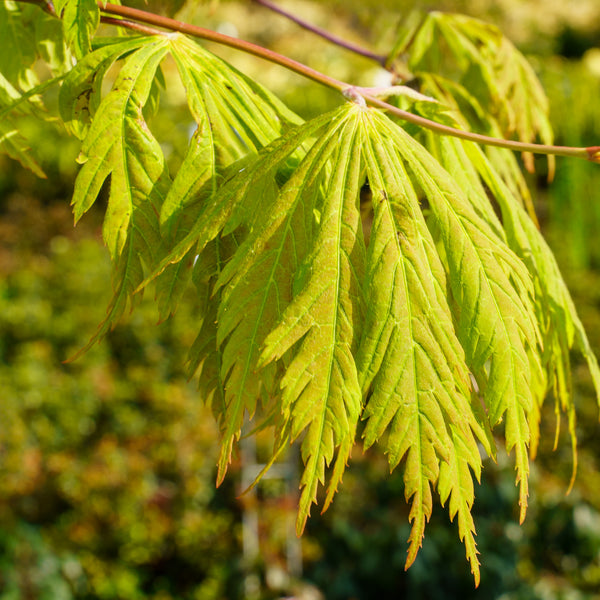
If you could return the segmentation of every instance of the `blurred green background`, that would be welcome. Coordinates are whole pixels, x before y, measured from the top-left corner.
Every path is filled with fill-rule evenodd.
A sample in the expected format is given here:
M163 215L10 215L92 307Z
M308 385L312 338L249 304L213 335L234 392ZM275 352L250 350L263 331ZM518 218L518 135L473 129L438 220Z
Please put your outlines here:
M159 325L151 300L144 300L132 316L78 360L65 363L93 334L110 296L110 267L101 240L101 207L94 209L73 229L69 203L76 167L77 143L27 122L49 179L39 180L6 158L0 158L0 600L144 599L163 600L222 600L283 598L343 600L429 599L566 600L600 599L600 441L597 406L587 372L574 356L574 385L578 410L579 470L574 490L566 496L572 466L568 438L561 432L557 450L553 451L555 416L551 401L545 411L540 453L532 468L530 506L524 526L518 526L514 474L510 457L500 456L497 464L486 464L474 511L483 568L481 586L475 590L455 524L450 524L445 510L436 507L418 559L408 572L403 571L409 529L401 471L390 474L384 457L357 449L332 507L321 517L315 509L301 544L301 569L288 525L295 497L283 480L267 480L255 493L240 497L243 475L238 457L222 487L214 488L218 436L211 415L182 367L198 316L191 296L173 319ZM448 0L417 2L340 0L336 2L287 2L284 6L315 23L383 53L391 45L400 17L391 12L400 5L460 11L492 20L530 56L550 96L558 144L581 145L600 144L600 3L594 0L544 2L543 11L535 0ZM580 161L559 158L554 182L546 182L544 161L539 161L539 175L530 177L543 230L556 253L596 352L600 353L600 167ZM313 37L275 14L245 2L170 2L181 10L178 17L270 46L340 79L373 86L381 74L374 65ZM310 117L339 101L332 93L252 58L221 49L219 53L272 89L302 116ZM163 147L174 164L187 133L181 98L174 86L153 126L158 136L177 130L180 135ZM243 532L249 516L258 519L251 542L260 545L252 551ZM165 9L167 3L149 2L149 8Z

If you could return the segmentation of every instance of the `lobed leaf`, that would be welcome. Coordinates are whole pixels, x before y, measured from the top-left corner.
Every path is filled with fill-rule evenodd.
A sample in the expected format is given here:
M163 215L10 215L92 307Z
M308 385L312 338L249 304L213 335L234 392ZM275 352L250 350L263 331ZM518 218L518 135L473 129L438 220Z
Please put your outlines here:
M293 274L298 269L299 261L306 243L306 225L313 217L313 212L301 202L303 190L307 194L316 193L310 183L303 181L312 162L309 154L279 193L276 181L276 173L318 129L322 129L328 120L321 118L301 126L263 150L255 162L234 177L221 194L229 198L227 205L252 207L252 212L240 209L237 216L233 215L227 228L244 226L244 216L251 231L224 268L217 283L218 288L222 288L218 319L218 344L222 349L221 378L226 381L225 398L225 412L221 419L225 425L221 456L219 460L219 479L223 476L230 457L233 440L239 437L245 413L254 414L259 398L267 392L273 395L278 367L271 365L260 368L258 363L263 344L267 335L278 322L285 307L291 300ZM310 150L314 154L321 146L317 144Z
M527 507L529 460L537 445L540 408L548 389L554 389L558 408L567 413L573 441L575 424L569 377L569 349L580 348L600 392L600 372L554 260L523 206L528 206L523 179L512 156L497 150L486 154L472 144L406 127L427 146L378 111L350 103L305 123L261 87L180 34L102 41L88 54L98 8L87 0L59 0L69 41L82 59L63 82L59 107L68 128L83 139L80 170L73 200L76 220L90 208L110 179L104 236L115 265L114 292L107 316L90 343L105 333L132 301L132 294L156 278L160 318L171 315L190 280L194 281L201 313L198 336L190 352L190 372L200 372L202 392L211 403L223 434L217 481L223 478L246 418L262 417L258 427L275 426L274 460L288 443L302 437L303 472L297 530L301 532L322 484L326 487L324 508L332 501L355 442L358 419L363 415L365 447L379 443L393 468L404 462L405 497L411 506L407 567L414 561L431 514L435 489L457 523L476 582L480 574L471 509L474 501L473 475L481 477L480 445L489 454L495 453L492 428L503 421L507 450L514 449L522 521ZM394 54L409 49L409 65L425 90L439 101L413 103L413 109L437 120L532 139L550 140L545 101L531 68L496 29L468 18L430 14L395 46ZM196 127L179 170L171 182L159 144L150 132L145 118L159 103L160 64L168 53L174 59ZM0 84L0 100L16 114L18 90ZM112 88L103 96L102 87L108 69L119 59L123 61ZM0 140L0 147L27 161L26 148ZM502 210L499 219L490 195Z
M540 390L539 399L540 406L547 391L552 388L559 408L567 413L575 460L575 416L570 377L570 350L576 348L582 353L588 365L597 394L600 402L600 373L597 362L553 255L535 224L524 211L518 200L475 145L464 143L468 158L477 166L481 177L500 207L508 242L527 267L535 283L535 307L542 332L544 378L545 388ZM533 422L535 428L533 432L533 455L539 435L537 423Z
M544 377L541 356L542 338L534 306L535 286L529 271L509 245L508 238L487 199L477 167L465 168L466 150L452 140L440 140L435 152L457 180L400 128L378 112L351 105L303 125L276 140L233 176L214 199L218 225L210 231L203 218L202 246L220 232L247 231L247 235L224 266L216 285L219 301L216 345L222 359L219 376L224 386L224 448L219 462L220 478L229 460L233 442L239 437L245 413L254 414L259 397L280 381L282 397L275 421L278 432L274 453L303 433L302 454L305 462L298 522L301 531L320 483L327 483L326 507L331 501L349 456L364 398L365 445L381 442L393 468L405 457L405 493L411 504L412 527L407 566L415 559L432 506L432 489L437 486L442 502L448 501L451 518L458 514L459 530L476 580L479 572L471 509L474 500L472 472L479 478L481 466L477 441L493 454L491 427L504 418L508 450L515 448L522 517L527 503L529 420L535 417ZM371 189L373 215L368 248L364 248L358 193L366 181ZM469 371L474 374L488 414L482 413L470 384ZM279 178L291 158L302 148L293 174ZM426 222L419 201L425 197L432 213Z
M203 207L216 192L218 180L232 163L258 150L276 138L294 123L301 123L300 119L263 88L184 36L172 36L169 40L170 50L187 93L187 101L192 115L197 124L185 156L161 209L161 232L170 248L174 247L189 234L195 222L202 218ZM189 280L190 270L182 262L167 267L157 280L157 297L161 318L165 318L175 310L178 301ZM193 247L187 251L187 263L193 255Z
M134 41L140 46L129 54L111 90L100 102L83 142L80 160L83 164L76 181L73 200L75 219L79 218L95 201L106 179L110 176L110 189L103 229L103 234L114 264L114 292L107 316L88 345L103 335L125 310L134 291L143 279L143 262L152 267L160 255L162 242L160 236L158 216L170 183L160 145L150 132L144 120L142 112L157 68L168 50L166 38L158 37ZM92 53L82 71L70 80L71 88L67 91L71 95L83 86L79 82L92 83L95 76L85 76L93 71L89 68L95 64L102 71L128 44L123 44L115 55L113 47L106 57L106 47Z
M356 427L361 408L361 395L356 368L352 354L357 345L361 320L360 283L364 251L357 198L360 187L360 136L356 118L348 118L330 129L304 160L312 163L300 181L294 174L285 188L296 202L302 202L304 211L313 216L311 243L294 279L292 300L285 309L278 324L265 341L260 363L267 364L292 350L289 366L281 381L282 390L281 411L288 422L289 436L294 440L306 429L301 451L305 466L301 481L302 489L296 530L302 531L312 503L316 501L317 486L325 481L325 467L331 463L337 449L337 456L329 479L325 507L329 504L337 488L354 442ZM322 196L313 192L312 185L322 187Z
M537 354L540 336L533 306L533 283L527 269L510 248L500 240L487 222L478 215L450 177L430 155L399 127L396 131L397 144L403 148L406 162L410 171L427 198L431 207L433 224L445 251L445 259L454 300L457 304L457 334L465 351L467 365L476 378L486 405L489 419L492 426L506 416L505 432L508 450L516 448L517 478L520 484L521 519L524 518L527 502L527 477L529 471L527 449L530 438L528 419L534 404L532 384L541 368Z
M475 417L471 404L470 382L463 349L458 341L446 295L446 275L419 205L417 193L404 165L406 160L396 143L393 124L376 113L367 113L364 149L368 179L373 197L374 215L367 258L366 297L367 310L363 336L356 359L364 393L369 395L363 415L367 420L364 436L367 448L389 430L384 446L393 469L406 454L405 476L405 494L412 507L409 518L413 523L407 566L415 560L432 507L431 489L445 473L443 501L452 492L451 515L460 510L460 529L474 573L479 573L472 527L465 527L464 513L469 513L473 501L472 482L470 495L464 492L465 482L448 476L448 464L470 481L469 467L479 474L481 466L474 433L485 441L485 432Z
M521 141L532 142L538 137L546 144L551 144L553 136L549 118L549 104L541 85L528 61L495 26L464 15L447 14L433 11L426 15L419 30L411 37L406 49L409 53L408 66L414 75L425 84L423 91L441 100L443 96L453 95L460 102L462 118L468 120L473 131L482 129L490 135L510 138L514 136ZM533 170L533 157L529 154L523 156L529 170ZM550 171L554 169L554 160L550 157Z
M124 56L141 48L146 44L153 43L154 38L148 37L132 37L127 39L119 38L112 40L106 40L93 52L87 55L70 71L61 88L59 96L59 110L64 123L68 130L74 135L83 140L87 134L91 123L102 101L102 85L107 71L113 64Z

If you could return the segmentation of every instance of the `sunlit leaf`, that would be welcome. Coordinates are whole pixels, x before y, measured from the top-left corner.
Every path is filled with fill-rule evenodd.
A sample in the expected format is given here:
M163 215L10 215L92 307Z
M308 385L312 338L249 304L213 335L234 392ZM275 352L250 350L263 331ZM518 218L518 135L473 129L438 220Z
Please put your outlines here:
M151 267L158 257L162 243L159 228L158 215L170 184L160 146L147 127L142 112L149 93L155 71L168 50L166 38L146 38L138 49L129 54L110 92L100 101L83 143L80 161L84 164L76 180L73 200L75 219L80 218L96 200L106 179L110 177L110 189L103 229L104 239L115 265L114 292L107 316L90 343L105 333L126 308L133 292L143 279L143 263ZM106 48L97 51L99 60L93 58L95 53L87 56L89 60L104 69L107 61L114 59L114 52L105 58ZM82 80L89 83L90 78L84 69ZM71 82L71 96L79 88Z

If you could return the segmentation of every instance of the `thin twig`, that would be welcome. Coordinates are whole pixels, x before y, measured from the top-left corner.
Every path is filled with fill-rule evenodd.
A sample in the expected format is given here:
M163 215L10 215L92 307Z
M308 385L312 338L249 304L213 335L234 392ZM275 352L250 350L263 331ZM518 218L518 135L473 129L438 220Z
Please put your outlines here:
M138 21L152 26L182 33L234 48L261 58L284 67L305 77L343 93L349 98L357 94L370 106L383 109L406 121L440 134L453 136L480 144L494 146L524 152L585 158L594 162L600 162L600 147L595 146L589 148L547 145L507 140L461 130L447 126L395 107L366 92L361 88L353 86L324 74L301 63L270 50L249 42L197 26L137 9L99 2L102 11L106 14L123 17L127 20L115 19L112 24L139 30ZM160 29L144 28L145 33L164 34Z
M250 0L257 4L261 5L268 9L281 15L295 23L301 27L327 40L332 43L348 50L354 53L378 62L382 67L387 68L388 57L373 52L356 44L347 41L337 36L318 26L312 24L290 13L284 9L267 0Z
M138 9L107 3L105 6L101 0L98 4L105 15L115 15L123 18L128 21L115 20L113 24L126 27L132 22L141 22L156 27L186 34L237 49L280 65L305 77L342 92L349 85L326 75L292 59L255 44L201 27ZM163 34L164 32L157 29L154 34Z
M57 16L52 0L18 0L21 2L32 4L38 6L43 10L54 16Z
M154 27L149 26L127 19L110 17L103 15L100 18L102 23L115 26L124 27L131 30L138 31L147 35L164 35L165 32Z

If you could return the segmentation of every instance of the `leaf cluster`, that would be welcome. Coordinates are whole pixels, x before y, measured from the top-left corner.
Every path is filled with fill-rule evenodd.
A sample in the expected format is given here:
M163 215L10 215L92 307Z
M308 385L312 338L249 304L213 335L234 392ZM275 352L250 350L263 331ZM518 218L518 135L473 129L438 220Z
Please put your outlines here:
M471 511L484 456L494 456L499 439L514 453L521 521L527 508L529 461L538 446L540 409L547 395L555 397L557 417L565 411L574 445L575 417L570 378L570 350L580 350L600 390L600 372L559 270L532 217L527 188L514 157L503 150L483 150L469 141L438 135L366 106L358 97L305 123L263 87L185 36L177 33L94 38L99 12L92 2L60 2L55 5L65 28L51 34L76 61L40 85L29 70L7 73L1 98L4 113L15 119L49 84L60 84L58 116L68 131L81 140L80 165L72 202L77 221L109 187L103 234L113 265L113 295L105 318L87 347L107 333L153 280L161 320L175 312L185 288L194 285L202 317L189 357L189 373L199 375L201 393L211 405L222 433L218 480L222 480L246 419L274 431L273 461L293 442L300 440L304 468L297 526L300 533L323 484L325 509L333 499L359 434L367 447L377 444L387 456L392 470L402 463L411 523L407 567L415 560L436 495L457 521L476 582L480 574ZM403 56L421 95L398 96L395 101L414 113L463 129L477 129L526 141L551 141L546 99L526 59L494 28L466 17L434 13L408 21L389 57ZM195 127L178 170L171 172L150 124L161 98L162 67L168 59L175 65ZM35 170L25 147L3 144L1 149ZM20 28L28 12L10 3L0 6Z

